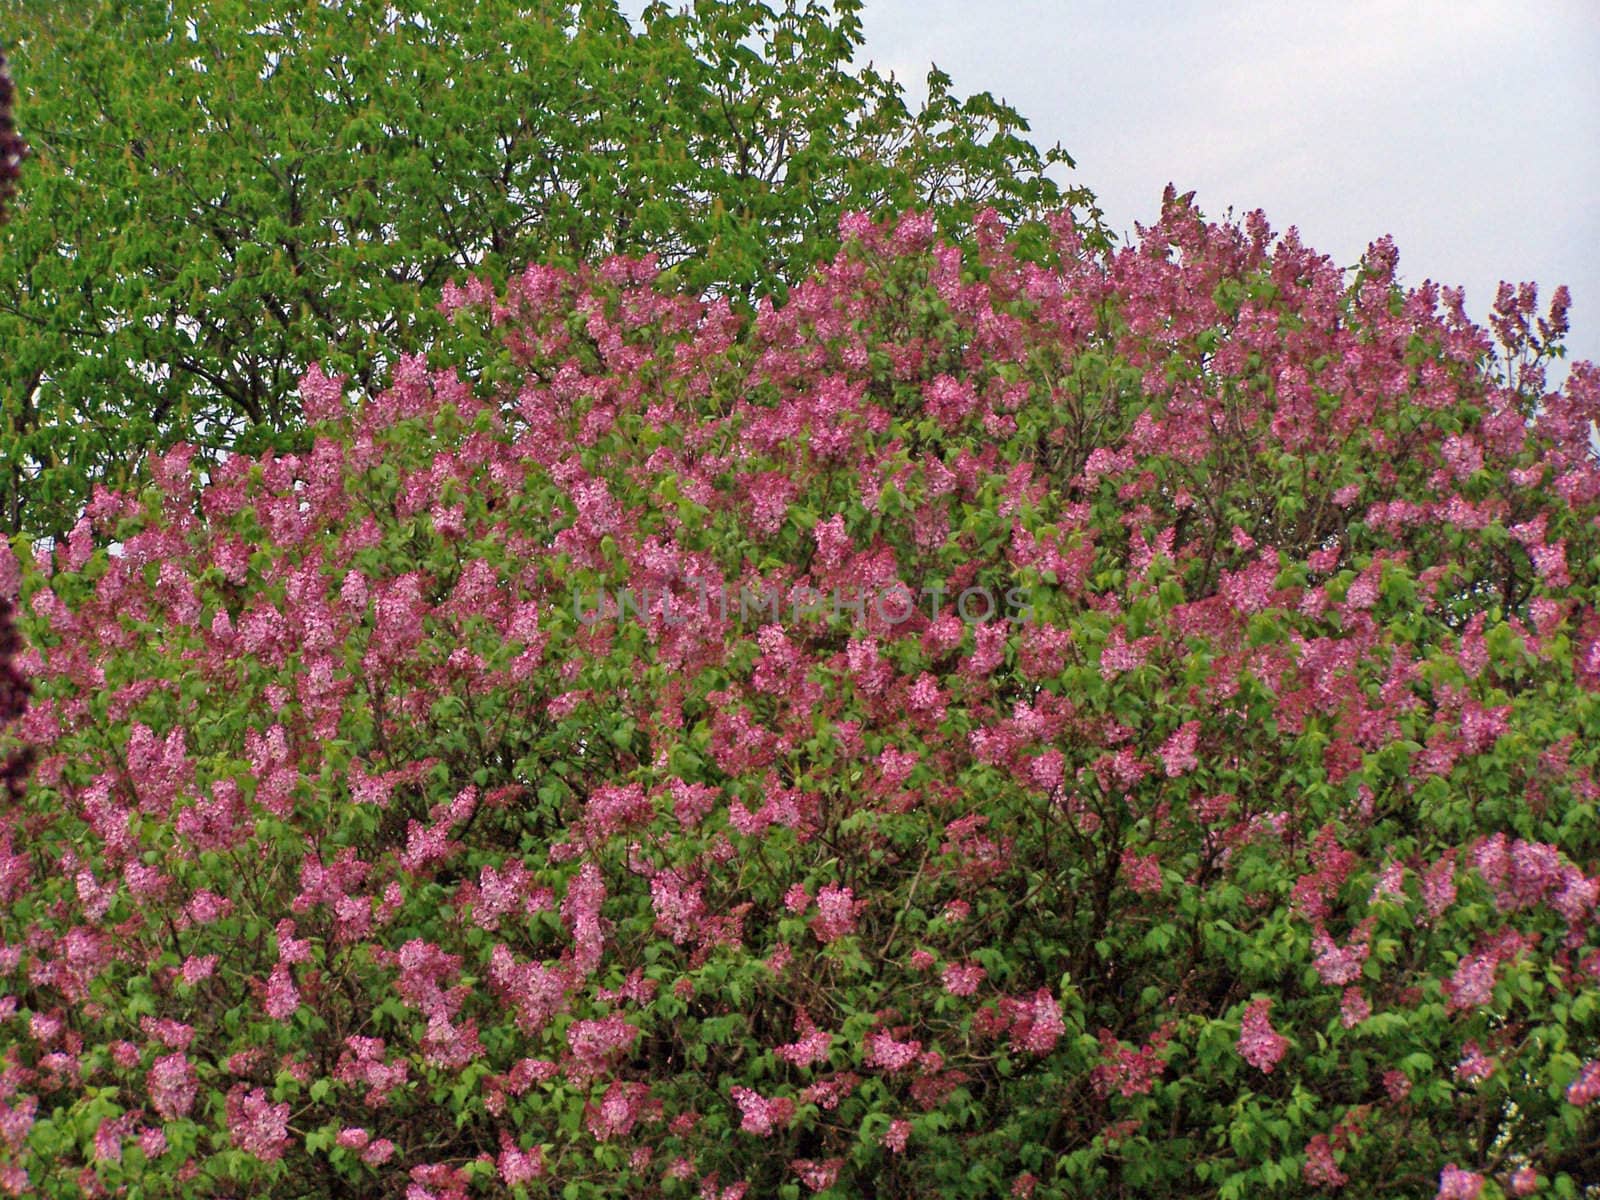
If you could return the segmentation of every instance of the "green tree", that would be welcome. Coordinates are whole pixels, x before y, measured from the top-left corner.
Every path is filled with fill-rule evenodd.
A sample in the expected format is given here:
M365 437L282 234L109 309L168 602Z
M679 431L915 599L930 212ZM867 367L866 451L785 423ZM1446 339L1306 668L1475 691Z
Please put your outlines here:
M0 246L0 337L7 348L0 433L0 524L40 535L70 528L94 481L122 482L147 445L188 440L212 452L293 445L300 422L293 382L317 358L373 379L397 346L426 347L438 327L418 299L470 270L503 281L505 265L654 253L680 286L746 300L775 293L835 248L838 216L851 209L937 205L948 233L986 204L1015 219L1064 201L1044 170L1067 155L1033 148L1020 115L986 94L960 100L935 70L926 106L911 112L897 83L850 61L861 44L860 0L702 1L679 12L654 3L636 32L611 0L171 0L88 0L80 4L0 0L38 159Z

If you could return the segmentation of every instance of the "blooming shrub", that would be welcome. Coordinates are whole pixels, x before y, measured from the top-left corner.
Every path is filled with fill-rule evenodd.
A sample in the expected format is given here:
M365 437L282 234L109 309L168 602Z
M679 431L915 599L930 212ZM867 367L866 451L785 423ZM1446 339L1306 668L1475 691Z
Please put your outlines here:
M1546 395L1538 371L1563 327L1564 296L1541 322L1531 288L1501 295L1494 346L1446 291L1397 288L1393 246L1375 244L1354 280L1261 219L1209 225L1170 194L1158 224L1117 253L1089 252L1065 217L1043 262L1021 262L993 221L973 262L934 241L926 219L846 220L846 248L811 281L746 323L721 305L656 291L648 262L526 271L498 296L482 283L446 290L454 337L433 365L402 356L386 391L360 399L316 369L301 384L315 442L304 456L233 457L202 483L183 447L153 459L143 493L99 493L72 535L17 576L35 699L14 733L37 751L35 775L0 834L0 1186L47 1196L923 1196L1568 1195L1600 1176L1600 1004L1595 755L1600 743L1600 474L1589 446L1600 375L1585 363Z

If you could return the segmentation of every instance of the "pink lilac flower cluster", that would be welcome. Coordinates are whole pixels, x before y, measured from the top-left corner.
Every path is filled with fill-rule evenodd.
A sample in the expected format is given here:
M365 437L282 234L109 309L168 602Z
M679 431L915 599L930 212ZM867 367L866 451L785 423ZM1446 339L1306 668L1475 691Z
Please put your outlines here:
M1274 1030L1270 1022L1269 1013L1273 1003L1271 999L1257 999L1248 1005L1243 1016L1241 1033L1237 1045L1240 1055L1253 1066L1269 1075L1282 1059L1289 1043L1286 1038Z
M234 1144L243 1150L265 1161L274 1161L281 1157L289 1144L288 1130L289 1106L287 1102L272 1103L262 1088L247 1088L241 1084L230 1091L227 1100L227 1122Z

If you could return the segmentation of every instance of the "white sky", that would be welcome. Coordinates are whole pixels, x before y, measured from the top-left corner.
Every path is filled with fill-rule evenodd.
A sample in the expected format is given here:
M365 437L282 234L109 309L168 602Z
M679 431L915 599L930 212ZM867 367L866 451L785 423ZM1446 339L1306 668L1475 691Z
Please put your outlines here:
M1078 163L1073 178L1093 191L1119 233L1155 218L1165 183L1196 192L1208 217L1262 208L1275 230L1297 225L1308 244L1348 265L1385 232L1396 237L1404 280L1466 285L1468 311L1481 321L1501 279L1538 281L1543 299L1564 282L1573 293L1569 357L1600 359L1600 4L1590 0L1231 0L1227 3L1133 0L867 0L863 15L867 56L919 98L929 61L950 73L957 94L991 91L1029 118L1035 145L1062 144Z
M1574 294L1569 356L1600 361L1600 5L1593 0L919 0L865 0L863 58L894 74L917 103L930 62L950 73L957 95L988 91L1012 103L1030 122L1035 145L1062 144L1079 165L1068 177L1092 190L1119 233L1154 219L1165 183L1197 192L1197 204L1210 217L1262 208L1275 230L1297 225L1307 243L1347 266L1385 232L1396 237L1404 281L1466 285L1468 311L1482 321L1500 280L1539 282L1543 299L1564 282ZM623 0L623 9L636 17L644 0Z

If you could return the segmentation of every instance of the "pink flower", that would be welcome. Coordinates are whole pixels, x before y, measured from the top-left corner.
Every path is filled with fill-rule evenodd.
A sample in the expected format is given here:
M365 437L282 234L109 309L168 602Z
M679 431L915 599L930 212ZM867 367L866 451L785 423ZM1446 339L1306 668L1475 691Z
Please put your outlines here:
M1058 1002L1048 989L1041 988L1030 997L1021 1001L1011 1001L1010 1008L1012 1016L1011 1043L1013 1049L1041 1055L1049 1054L1066 1030Z
M910 1122L902 1119L894 1119L880 1137L880 1143L893 1153L902 1153L908 1143L912 1128Z
M844 515L836 513L826 520L819 521L811 532L817 547L816 562L825 569L836 569L842 564L851 544L846 530Z
M1159 1053L1166 1040L1163 1034L1159 1043L1153 1042L1136 1050L1123 1045L1111 1030L1102 1027L1099 1033L1101 1063L1091 1071L1091 1082L1098 1095L1107 1096L1114 1089L1125 1097L1148 1094L1165 1065Z
M1588 1106L1600 1097L1600 1061L1591 1061L1584 1064L1576 1077L1567 1089L1566 1096L1568 1103L1580 1107Z
M145 1127L140 1130L138 1137L140 1149L147 1160L156 1160L166 1153L168 1146L164 1131L158 1127Z
M45 1046L54 1039L64 1026L64 1022L59 1013L35 1013L30 1020L30 1032L34 1038Z
M911 689L908 697L910 706L915 711L927 713L936 721L943 719L947 710L936 681L931 674L924 672L917 680Z
M574 960L583 973L588 974L597 968L603 955L604 927L600 914L607 895L605 884L597 866L587 861L569 882L566 896L559 911L571 930L574 943Z
M1441 1172L1439 1185L1435 1200L1478 1200L1484 1181L1483 1177L1476 1173L1459 1169L1453 1163L1445 1166Z
M181 969L181 975L185 985L192 987L208 978L214 973L218 960L218 955L195 956L191 955L184 960Z
M1454 880L1455 861L1447 857L1436 862L1423 874L1422 895L1426 911L1430 918L1438 918L1457 898L1457 890Z
M1116 678L1118 674L1141 667L1147 658L1143 639L1133 644L1128 643L1123 628L1115 625L1102 651L1100 670L1106 681Z
M762 1137L770 1137L776 1131L786 1127L793 1117L795 1106L794 1102L787 1098L768 1099L750 1089L735 1086L730 1093L741 1113L741 1130Z
M1530 843L1519 839L1512 844L1507 892L1498 898L1501 908L1524 908L1539 902L1560 881L1562 869L1559 853L1555 847L1538 843Z
M1195 769L1199 763L1196 752L1200 723L1196 719L1185 723L1167 739L1158 753L1164 764L1165 772L1168 777L1176 777Z
M1467 1041L1463 1047L1463 1054L1454 1072L1456 1078L1465 1083L1476 1083L1488 1078L1493 1074L1495 1067L1494 1061L1484 1055L1476 1041Z
M816 1029L808 1020L803 1023L801 1030L802 1036L795 1042L777 1046L774 1051L775 1055L797 1067L807 1067L827 1059L832 1039L831 1033Z
M625 1020L621 1015L615 1013L600 1019L575 1021L567 1028L567 1039L575 1058L592 1067L602 1067L616 1056L630 1049L639 1036L639 1029Z
M361 1155L362 1161L369 1165L379 1165L387 1161L395 1152L395 1145L389 1139L379 1139L370 1143Z
M198 1084L195 1069L182 1052L157 1057L147 1075L147 1084L152 1106L159 1115L169 1120L176 1120L187 1116L195 1100Z
M617 832L648 821L653 814L653 807L641 784L636 782L625 785L608 784L597 787L591 794L585 808L584 821L591 836L598 840Z
M921 1052L922 1047L919 1041L902 1042L895 1040L891 1034L884 1030L879 1030L867 1036L865 1065L883 1069L892 1072L903 1070L911 1065Z
M1450 998L1449 1009L1454 1010L1482 1007L1492 999L1497 963L1496 957L1491 954L1472 954L1461 959L1445 989Z
M1271 606L1275 594L1278 565L1276 553L1264 549L1257 561L1237 572L1222 571L1218 591L1238 614L1249 614L1262 611Z
M854 932L859 904L854 900L852 888L829 885L820 889L817 897L818 917L813 920L812 927L819 941L825 943L837 940Z
M93 1156L96 1161L119 1163L122 1159L122 1142L132 1131L137 1115L132 1113L125 1113L118 1117L104 1119L100 1123L93 1138Z
M1348 1177L1337 1166L1329 1139L1325 1134L1317 1134L1306 1147L1306 1156L1303 1168L1303 1177L1307 1185L1312 1187L1335 1189L1341 1187L1348 1181Z
M299 1007L300 998L286 963L282 961L274 965L267 984L264 1009L267 1015L276 1020L283 1020L292 1016Z
M1371 1015L1371 1005L1358 987L1348 987L1343 993L1341 1001L1341 1022L1346 1029L1350 1029L1364 1021Z
M1243 1017L1241 1034L1237 1043L1237 1048L1246 1061L1269 1075L1287 1051L1287 1039L1272 1029L1268 1015L1272 1004L1271 999L1258 999L1249 1004Z
M642 1084L614 1079L598 1105L590 1106L587 1113L587 1127L598 1142L627 1136L637 1122L648 1098L648 1088Z
M973 413L979 402L977 394L971 383L957 380L947 375L939 375L925 389L923 393L927 413L944 428L951 429Z
M194 1039L194 1030L192 1026L167 1018L142 1017L140 1021L140 1028L147 1036L159 1042L168 1050L187 1050Z
M1323 984L1343 985L1352 983L1360 977L1362 965L1368 957L1369 947L1366 942L1353 940L1349 945L1341 947L1325 933L1319 933L1312 941L1318 952L1313 964Z
M471 1180L464 1170L446 1163L424 1163L412 1168L409 1174L411 1181L405 1192L406 1200L467 1200L467 1188Z
M346 377L342 375L328 376L322 370L319 362L312 362L299 382L299 393L305 418L312 423L334 418L341 414L343 385Z
M478 1039L475 1021L471 1017L458 1026L450 1021L443 1012L435 1012L429 1017L426 1031L421 1042L425 1062L430 1065L458 1069L482 1054L482 1046Z
M527 1150L520 1149L509 1133L502 1131L500 1135L500 1152L496 1164L502 1180L509 1186L515 1186L541 1177L545 1171L541 1147L537 1146Z
M807 1160L794 1160L789 1164L801 1180L812 1192L822 1192L833 1186L836 1181L844 1161L841 1157L821 1161Z
M942 979L945 989L955 996L970 996L974 994L986 975L985 968L973 963L957 963L948 965L942 973Z
M194 895L186 909L187 915L197 924L208 924L225 916L231 911L232 901L211 891L203 889Z
M1158 858L1153 854L1139 854L1131 849L1124 849L1121 856L1121 868L1130 890L1143 895L1157 894L1163 890L1163 881Z
M275 1161L282 1156L289 1143L287 1128L290 1106L286 1103L272 1104L262 1087L246 1089L242 1084L232 1089L226 1099L227 1122L233 1143L241 1149L265 1161Z

